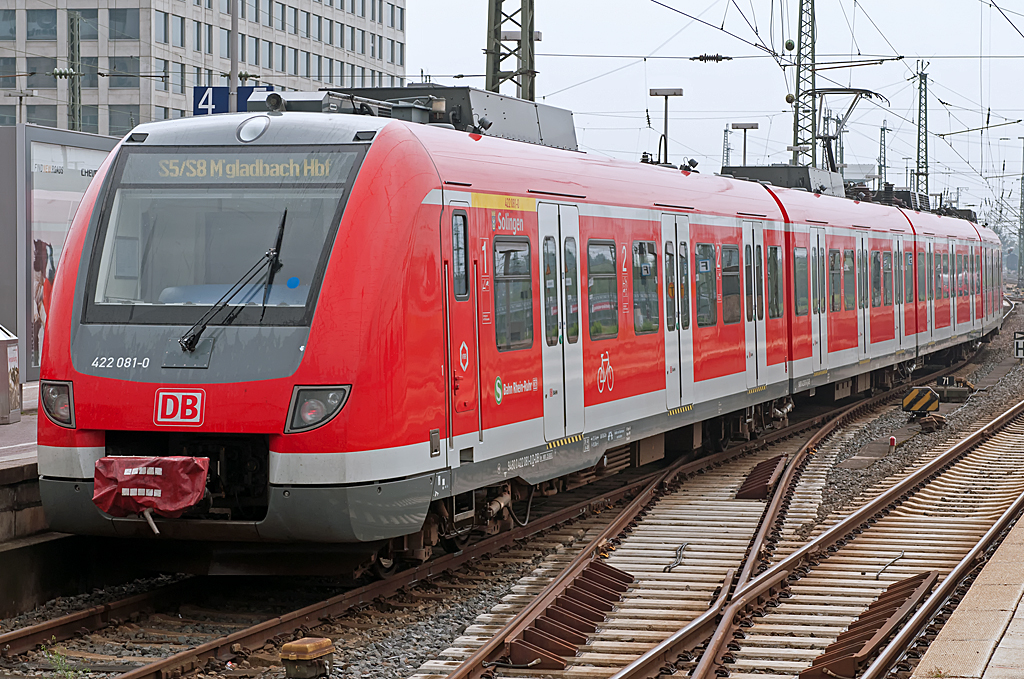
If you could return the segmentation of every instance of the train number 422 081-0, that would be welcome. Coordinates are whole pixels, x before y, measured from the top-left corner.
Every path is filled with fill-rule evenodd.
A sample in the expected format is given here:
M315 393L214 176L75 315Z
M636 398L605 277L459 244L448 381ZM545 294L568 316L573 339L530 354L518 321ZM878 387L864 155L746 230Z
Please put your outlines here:
M96 357L91 364L93 368L115 368L128 369L137 367L148 368L150 361L148 357L143 358L133 357Z

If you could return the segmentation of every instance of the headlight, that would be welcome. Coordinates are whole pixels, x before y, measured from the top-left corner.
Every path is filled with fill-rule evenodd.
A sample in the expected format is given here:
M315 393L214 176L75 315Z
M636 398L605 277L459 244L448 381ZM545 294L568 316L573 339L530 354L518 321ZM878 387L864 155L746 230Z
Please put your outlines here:
M41 381L40 385L39 398L46 416L56 425L67 428L75 428L74 408L72 386L70 382L63 382Z
M352 388L347 385L331 387L298 387L294 389L287 422L285 432L290 433L312 430L329 422L342 409Z

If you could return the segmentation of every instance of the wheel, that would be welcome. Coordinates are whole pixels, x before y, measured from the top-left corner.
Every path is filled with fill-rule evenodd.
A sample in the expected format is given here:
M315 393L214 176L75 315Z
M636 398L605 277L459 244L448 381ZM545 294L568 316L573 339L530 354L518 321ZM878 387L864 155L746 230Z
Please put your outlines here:
M384 547L377 555L371 567L372 572L378 579L386 579L395 573L398 569L398 562L391 553L390 548Z
M723 417L717 417L710 420L704 421L704 427L705 437L709 445L712 452L720 452L724 450L729 439L729 433Z
M599 393L603 393L606 379L605 372L603 367L599 367L597 377L598 375L598 387Z
M446 552L451 553L456 553L463 550L471 541L471 531L466 532L449 538L441 538L441 545Z
M614 373L612 367L609 365L606 372L607 387L609 392L613 390L614 386Z

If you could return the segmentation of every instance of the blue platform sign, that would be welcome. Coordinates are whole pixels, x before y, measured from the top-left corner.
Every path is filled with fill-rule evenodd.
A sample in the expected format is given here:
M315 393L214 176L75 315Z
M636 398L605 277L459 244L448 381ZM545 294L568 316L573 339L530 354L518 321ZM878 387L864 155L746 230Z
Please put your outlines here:
M229 87L223 86L216 87L193 87L193 112L194 116L229 112ZM246 112L249 96L255 91L273 91L273 86L269 85L253 86L238 87L238 104L237 108L239 112Z

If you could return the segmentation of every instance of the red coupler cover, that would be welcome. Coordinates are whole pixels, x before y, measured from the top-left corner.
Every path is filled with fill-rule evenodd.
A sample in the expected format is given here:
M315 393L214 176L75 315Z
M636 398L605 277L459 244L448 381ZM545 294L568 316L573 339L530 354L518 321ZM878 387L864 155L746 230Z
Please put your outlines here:
M210 459L203 457L174 456L170 457L104 457L95 462L93 503L102 511L117 517L139 514L150 507L156 515L175 519L186 509L198 503L204 495Z

